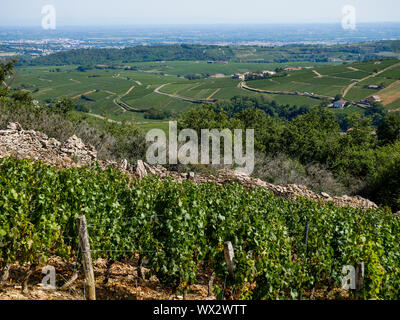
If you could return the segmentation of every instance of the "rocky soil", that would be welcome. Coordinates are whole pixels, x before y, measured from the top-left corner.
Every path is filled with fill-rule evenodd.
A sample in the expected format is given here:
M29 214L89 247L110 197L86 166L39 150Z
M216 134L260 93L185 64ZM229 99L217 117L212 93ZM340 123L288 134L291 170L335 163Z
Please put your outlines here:
M47 264L54 267L56 271L56 289L49 289L43 286L42 280L45 275L41 272L41 268L35 269L29 279L28 288L28 292L23 292L22 285L25 275L29 268L29 265L24 265L14 264L10 266L9 277L7 281L0 282L0 300L85 300L84 287L84 279L82 266L77 270L72 263L68 263L57 257L52 257ZM114 262L108 271L107 266L107 261L103 259L98 259L93 262L96 284L96 298L99 300L183 300L183 296L162 287L156 277L153 276L148 280L138 276L137 269L137 260L126 262ZM216 297L212 295L208 296L208 280L206 276L200 274L199 280L196 284L189 287L187 299L194 300L212 300ZM78 271L78 278L67 287L63 287L72 277L75 271ZM144 275L148 272L147 268L141 268ZM107 277L108 281L104 281Z

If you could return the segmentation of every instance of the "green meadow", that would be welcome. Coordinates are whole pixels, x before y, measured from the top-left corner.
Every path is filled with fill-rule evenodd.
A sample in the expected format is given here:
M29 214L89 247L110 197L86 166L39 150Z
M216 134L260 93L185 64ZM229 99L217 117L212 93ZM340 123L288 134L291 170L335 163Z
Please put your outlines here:
M146 111L152 109L167 111L175 116L197 105L195 100L215 100L230 99L235 96L248 96L265 95L283 105L319 105L319 101L306 96L294 95L258 93L246 90L240 87L240 80L230 78L233 73L253 72L293 66L309 68L283 73L268 79L246 81L247 86L257 89L283 92L316 94L331 97L347 92L345 99L352 101L358 101L372 95L379 95L379 90L367 89L370 84L382 85L384 89L400 79L399 59L379 61L370 61L366 63L339 64L315 63L278 64L274 63L241 63L237 62L221 63L209 63L205 61L168 61L132 63L111 66L103 65L82 72L77 70L78 66L71 65L58 67L46 66L17 68L11 87L29 91L40 104L46 104L57 98L64 96L71 98L83 111L96 116L118 121L133 120L146 129L166 124L165 120L151 120L146 117ZM391 101L390 92L384 96L390 101L388 106L394 109L397 105L397 99ZM211 77L218 73L220 77ZM119 103L127 105L128 109ZM193 79L187 75L194 75Z

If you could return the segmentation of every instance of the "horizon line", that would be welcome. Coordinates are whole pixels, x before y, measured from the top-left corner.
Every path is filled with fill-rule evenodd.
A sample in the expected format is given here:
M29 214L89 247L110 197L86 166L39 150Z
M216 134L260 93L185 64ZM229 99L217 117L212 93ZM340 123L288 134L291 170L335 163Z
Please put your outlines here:
M103 28L112 27L144 27L177 26L234 26L244 25L251 26L274 25L340 25L342 22L307 22L301 21L303 22L236 22L238 23L230 22L220 22L200 23L202 22L194 23L167 23L169 22L161 23L150 23L122 24L93 24L58 24L56 28L79 27L105 27ZM0 27L19 28L41 28L40 24L28 24L24 25L4 24L0 24ZM356 23L359 25L368 24L400 24L400 21L361 21Z

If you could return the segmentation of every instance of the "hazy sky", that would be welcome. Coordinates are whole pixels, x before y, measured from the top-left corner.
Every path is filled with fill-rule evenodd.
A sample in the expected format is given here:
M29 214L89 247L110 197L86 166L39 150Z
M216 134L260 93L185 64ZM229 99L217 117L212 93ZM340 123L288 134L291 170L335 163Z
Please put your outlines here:
M357 16L357 22L382 22L393 21L400 22L400 0L394 0L240 0L46 0L0 0L0 25L27 26L40 26L42 18L41 9L43 5L53 4L57 11L57 26L76 25L125 25L148 24L192 24L215 23L258 23L335 22L340 23L342 16L342 6L347 5L355 5Z

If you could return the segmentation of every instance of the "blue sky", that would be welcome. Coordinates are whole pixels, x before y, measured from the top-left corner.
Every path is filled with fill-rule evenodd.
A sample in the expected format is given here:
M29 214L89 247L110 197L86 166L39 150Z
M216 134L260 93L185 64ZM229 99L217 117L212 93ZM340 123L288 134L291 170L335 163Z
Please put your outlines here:
M126 25L149 24L169 24L248 23L310 23L319 22L340 23L342 16L342 6L347 5L352 5L356 8L357 16L357 22L400 22L400 0L272 0L133 0L1 0L0 11L0 25L25 26L40 26L42 17L41 12L42 5L53 4L57 11L57 26L86 25Z

